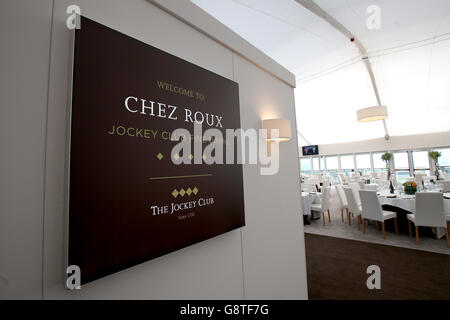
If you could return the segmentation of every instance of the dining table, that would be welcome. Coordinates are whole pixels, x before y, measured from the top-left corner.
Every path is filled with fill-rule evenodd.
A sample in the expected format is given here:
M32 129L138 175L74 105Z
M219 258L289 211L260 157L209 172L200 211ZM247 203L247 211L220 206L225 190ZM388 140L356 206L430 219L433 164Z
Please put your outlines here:
M303 215L311 215L311 205L314 203L320 203L321 196L321 192L302 192L302 197L301 195L302 201L301 200L302 205L302 209Z
M310 193L306 192L302 192L301 197L302 211L303 215L310 215L311 209L312 200L311 199Z
M399 229L402 229L403 231L408 230L407 225L408 223L407 214L415 213L415 195L412 195L396 193L392 194L388 191L378 192L378 196L381 204L384 210L396 212L399 226ZM450 216L450 193L443 193L444 201L444 214ZM437 228L437 237L441 238L445 236L445 228ZM430 230L434 233L434 227Z
M314 217L313 211L311 211L311 205L314 203L320 203L321 199L321 193L319 192L302 192L301 195L301 201L304 223L308 225L310 220L315 220L320 219L320 214L318 218Z

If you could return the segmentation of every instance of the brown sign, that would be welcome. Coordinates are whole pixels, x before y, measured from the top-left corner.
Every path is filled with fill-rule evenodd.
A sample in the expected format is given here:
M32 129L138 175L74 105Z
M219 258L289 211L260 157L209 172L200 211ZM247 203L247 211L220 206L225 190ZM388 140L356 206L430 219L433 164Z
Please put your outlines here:
M178 142L170 138L174 129L184 128L193 134L194 122L202 123L203 130L214 128L220 130L240 128L238 84L232 81L88 19L81 17L81 29L75 31L74 49L70 160L69 211L69 265L78 265L81 270L81 282L85 283L245 225L242 168L240 164L174 164L171 150ZM194 147L191 155L178 155L194 157Z

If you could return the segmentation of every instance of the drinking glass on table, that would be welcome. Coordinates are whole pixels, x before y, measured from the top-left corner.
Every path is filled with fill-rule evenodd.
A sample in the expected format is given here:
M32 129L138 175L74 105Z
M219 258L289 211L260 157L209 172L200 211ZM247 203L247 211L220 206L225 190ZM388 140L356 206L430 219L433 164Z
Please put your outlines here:
M429 184L431 185L426 189L430 192L438 192L440 188L439 184L437 183L433 184Z
M396 186L396 193L398 193L400 195L404 194L403 193L403 187L402 183L397 183Z

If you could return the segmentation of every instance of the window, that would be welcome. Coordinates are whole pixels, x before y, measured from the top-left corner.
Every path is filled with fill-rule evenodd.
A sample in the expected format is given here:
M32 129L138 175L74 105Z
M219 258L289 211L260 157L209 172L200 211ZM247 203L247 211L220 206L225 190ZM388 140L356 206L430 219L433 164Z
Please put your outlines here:
M365 153L363 154L356 154L356 160L357 170L363 172L361 173L365 174L371 173L371 166L370 155L369 153Z
M435 149L435 151L439 151L441 153L441 157L439 159L439 165L442 166L450 166L450 148L444 148L442 149Z
M327 156L326 158L327 170L337 170L339 169L338 164L338 160L337 156Z
M324 168L323 163L323 157L312 157L313 170L315 174L320 174Z
M341 155L340 158L341 166L341 170L345 175L349 176L354 169L354 164L353 159L354 159L352 154L348 155Z
M438 162L441 171L447 176L442 178L445 178L447 181L450 177L450 148L439 148L434 150L437 151L441 152L441 156L439 159L439 164Z
M351 154L305 157L300 158L301 172L305 174L320 174L329 175L332 183L338 183L338 171L350 176L356 163L356 170L360 171L364 174L369 174L373 171L378 172L386 171L386 164L380 157L386 152L380 152ZM398 183L402 183L410 179L413 173L423 172L429 175L434 173L430 167L431 163L428 154L429 150L402 150L393 152L393 167L390 169L394 170ZM450 146L433 149L442 153L439 159L439 166L444 176L441 178L450 179Z
M373 162L374 172L380 172L387 171L386 166L386 162L381 159L382 155L386 152L378 152L372 154Z
M302 157L304 158L300 158L300 165L301 173L306 174L312 174L311 161L310 157Z
M326 159L326 165L327 171L330 176L332 184L333 183L337 183L338 179L338 170L339 172L338 157L336 156L327 156Z
M408 154L405 150L401 152L396 152L392 155L394 155L394 162L395 172L397 179L398 183L402 183L408 180L410 176L409 165L409 159Z
M429 162L428 151L413 151L412 154L413 157L414 173L422 172L428 175L430 174L430 167Z

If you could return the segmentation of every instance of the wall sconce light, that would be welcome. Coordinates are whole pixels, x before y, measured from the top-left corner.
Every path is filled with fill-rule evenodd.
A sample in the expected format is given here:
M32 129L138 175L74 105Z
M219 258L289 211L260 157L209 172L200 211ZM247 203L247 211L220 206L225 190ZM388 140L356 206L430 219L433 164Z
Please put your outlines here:
M292 138L291 131L291 125L290 120L284 119L264 119L266 120L262 120L262 129L267 129L267 141L275 141L279 142L292 140L290 139ZM272 138L271 135L271 129L278 129L279 131L279 137L277 138Z
M367 122L381 120L385 119L388 117L387 108L386 106L379 105L377 106L376 106L365 108L358 110L357 111L357 118L358 122Z

